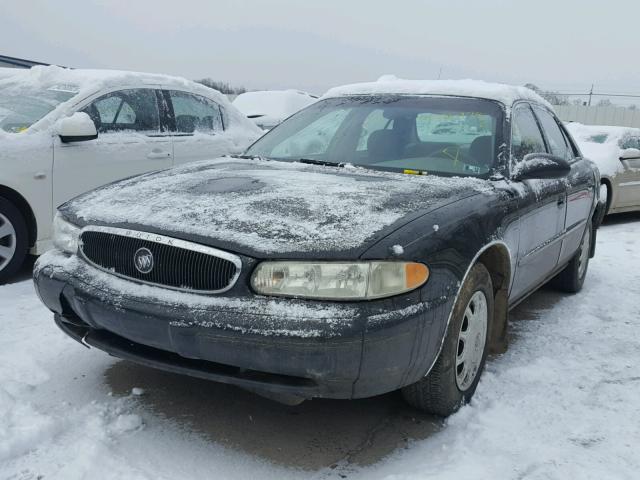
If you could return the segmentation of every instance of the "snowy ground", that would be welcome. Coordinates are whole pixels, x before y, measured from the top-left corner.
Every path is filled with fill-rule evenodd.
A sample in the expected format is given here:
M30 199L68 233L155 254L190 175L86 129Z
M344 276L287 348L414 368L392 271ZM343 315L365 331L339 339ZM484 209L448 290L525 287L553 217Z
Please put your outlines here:
M473 402L443 424L404 406L396 394L356 402L312 401L297 407L280 406L234 388L163 373L111 359L99 351L85 349L56 330L50 314L39 304L29 279L0 288L0 479L24 480L31 479L245 479L334 478L393 479L637 479L640 471L640 232L640 215L625 215L609 221L600 231L596 258L592 261L584 292L575 296L562 296L548 290L539 292L512 313L513 337L510 352L490 361Z

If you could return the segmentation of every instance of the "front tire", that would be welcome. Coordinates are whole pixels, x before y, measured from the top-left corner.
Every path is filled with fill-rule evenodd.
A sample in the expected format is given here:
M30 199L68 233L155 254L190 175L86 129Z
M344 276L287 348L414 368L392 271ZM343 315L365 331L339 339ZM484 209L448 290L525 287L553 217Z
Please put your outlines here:
M580 247L565 269L552 279L551 283L555 288L568 293L577 293L582 289L587 273L593 238L593 230L592 223L588 221Z
M20 211L10 202L0 196L0 284L4 283L8 280L19 270L23 263L27 254L28 246L28 233L26 223Z
M461 289L454 307L440 354L429 374L418 382L401 389L405 400L414 407L439 416L447 416L458 410L461 406L470 401L476 389L486 360L489 332L494 310L494 293L490 274L483 264L477 263L471 270Z

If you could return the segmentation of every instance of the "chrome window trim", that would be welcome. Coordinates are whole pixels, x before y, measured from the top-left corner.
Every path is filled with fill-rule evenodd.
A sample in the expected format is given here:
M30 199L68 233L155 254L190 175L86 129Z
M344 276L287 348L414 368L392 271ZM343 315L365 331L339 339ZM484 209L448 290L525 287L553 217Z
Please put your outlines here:
M92 266L102 271L115 276L135 283L153 286L170 290L198 294L216 294L223 293L234 287L240 275L242 268L242 261L240 257L234 254L208 246L163 235L130 229L125 229L113 227L91 225L82 228L79 237L79 252L82 259ZM226 260L232 262L236 267L236 271L229 284L225 288L218 290L198 290L186 288L174 287L168 285L136 279L131 277L114 272L99 265L90 260L84 253L82 239L82 235L86 232L94 232L112 234L129 238L144 240L161 245L165 245L192 251Z

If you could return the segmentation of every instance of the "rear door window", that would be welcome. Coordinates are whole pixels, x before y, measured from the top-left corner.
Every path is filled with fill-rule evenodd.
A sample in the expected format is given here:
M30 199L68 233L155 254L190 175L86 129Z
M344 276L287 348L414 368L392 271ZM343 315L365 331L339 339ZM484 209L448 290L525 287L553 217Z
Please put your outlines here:
M196 132L213 134L224 130L223 120L221 107L213 101L202 96L185 92L169 90L169 94L173 108L176 129L177 133L192 134Z

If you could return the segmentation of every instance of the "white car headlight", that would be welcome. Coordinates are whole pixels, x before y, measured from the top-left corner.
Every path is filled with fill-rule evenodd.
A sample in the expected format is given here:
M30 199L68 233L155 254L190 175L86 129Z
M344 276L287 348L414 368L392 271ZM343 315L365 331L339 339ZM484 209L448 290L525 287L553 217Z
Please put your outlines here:
M57 213L53 222L53 243L56 248L70 254L76 254L78 249L79 241L79 237L81 230L80 228L64 220L60 213Z
M429 268L422 263L386 261L358 262L309 262L287 261L265 261L258 265L254 271L251 280L252 287L257 293L268 295L333 300L363 300L387 297L407 292L424 284L429 276Z

